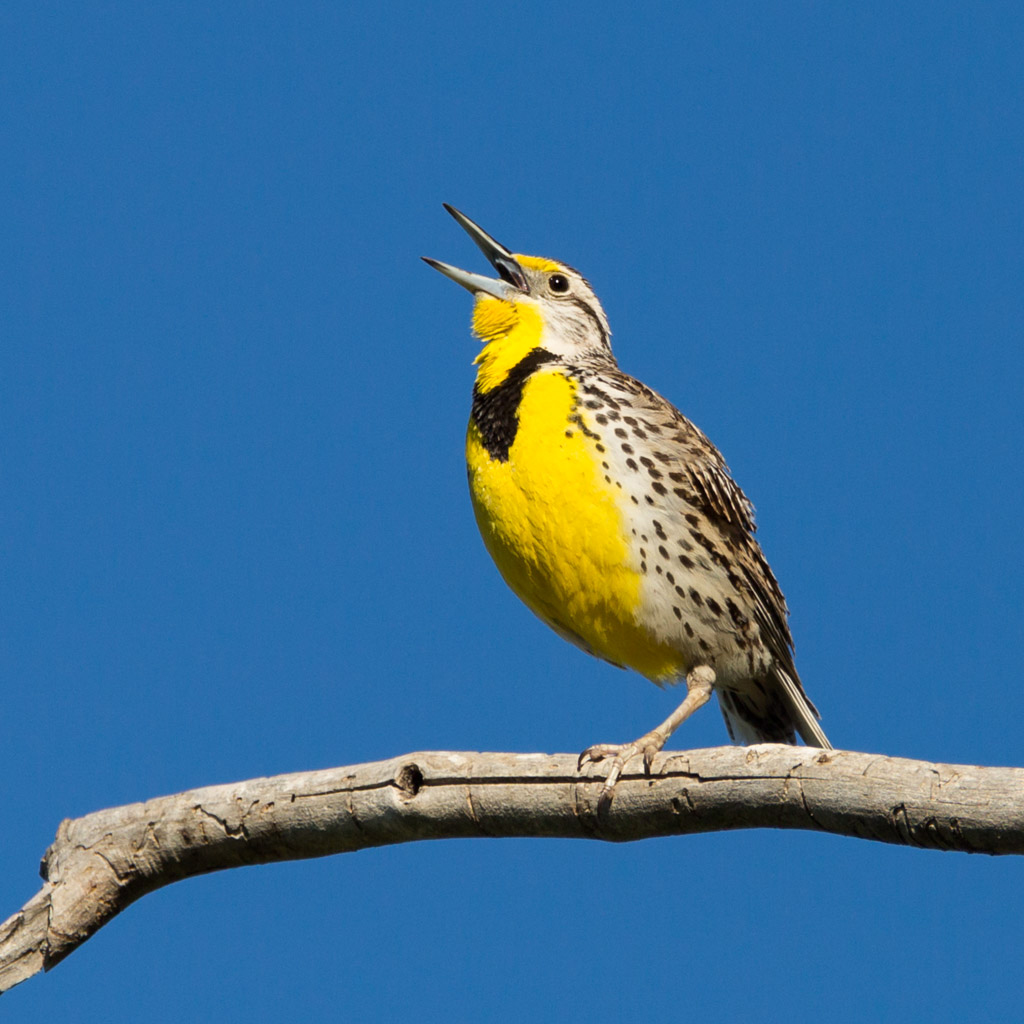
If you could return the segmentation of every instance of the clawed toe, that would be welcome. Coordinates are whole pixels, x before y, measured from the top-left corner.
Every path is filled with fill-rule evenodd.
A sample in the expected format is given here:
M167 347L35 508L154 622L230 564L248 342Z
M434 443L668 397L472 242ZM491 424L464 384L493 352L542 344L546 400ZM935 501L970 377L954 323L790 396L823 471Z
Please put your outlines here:
M610 804L615 786L629 761L638 754L642 755L645 775L649 778L654 757L663 747L665 738L653 731L632 743L624 744L596 744L583 751L578 760L577 770L581 770L587 763L595 763L611 758L612 762L599 799L599 806L606 807Z
M596 744L587 748L580 754L577 765L578 772L586 763L596 763L609 757L618 757L631 745L607 744Z

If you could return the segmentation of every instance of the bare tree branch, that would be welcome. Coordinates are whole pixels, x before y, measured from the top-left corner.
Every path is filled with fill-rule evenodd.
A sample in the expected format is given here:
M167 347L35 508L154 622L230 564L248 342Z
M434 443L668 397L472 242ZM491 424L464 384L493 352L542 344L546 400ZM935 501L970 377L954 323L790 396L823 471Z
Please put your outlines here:
M321 856L408 841L462 837L544 836L619 841L730 829L764 827L809 829L903 845L992 854L1024 853L1024 769L947 765L850 752L767 744L659 754L650 780L637 771L621 777L611 806L598 809L603 777L600 767L578 775L575 755L422 752L378 762L209 787L106 810L63 822L42 863L43 889L0 927L0 992L59 962L130 903L161 886L190 876L241 865Z

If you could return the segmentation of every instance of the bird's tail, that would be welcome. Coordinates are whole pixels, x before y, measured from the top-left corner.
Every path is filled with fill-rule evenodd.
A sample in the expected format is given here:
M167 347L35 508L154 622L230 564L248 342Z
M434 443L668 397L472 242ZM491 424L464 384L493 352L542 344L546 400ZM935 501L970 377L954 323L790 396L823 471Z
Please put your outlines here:
M805 693L799 680L783 669L776 667L771 680L759 685L756 692L741 693L733 690L718 689L719 702L730 736L735 743L748 744L763 742L794 743L797 733L808 746L833 749L818 721L819 714Z

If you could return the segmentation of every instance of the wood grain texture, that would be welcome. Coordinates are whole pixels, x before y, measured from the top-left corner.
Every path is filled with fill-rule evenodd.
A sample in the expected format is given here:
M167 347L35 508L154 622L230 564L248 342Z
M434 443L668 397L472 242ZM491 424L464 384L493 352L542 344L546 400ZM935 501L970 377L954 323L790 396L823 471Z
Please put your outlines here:
M664 753L656 756L650 780L637 769L622 776L610 807L598 810L604 776L599 767L578 775L575 755L421 752L377 762L208 787L101 811L63 822L41 865L44 887L21 909L0 926L0 992L56 964L133 901L162 886L198 874L248 864L316 857L396 843L445 838L536 836L622 841L742 828L799 828L930 849L993 854L1024 853L1024 769L937 764L862 753L765 744Z

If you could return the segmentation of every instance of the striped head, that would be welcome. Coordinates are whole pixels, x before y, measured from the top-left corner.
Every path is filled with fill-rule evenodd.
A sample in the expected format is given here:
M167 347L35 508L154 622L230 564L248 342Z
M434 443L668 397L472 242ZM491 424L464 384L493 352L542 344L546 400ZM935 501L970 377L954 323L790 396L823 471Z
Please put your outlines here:
M470 235L500 276L496 279L466 271L426 257L424 261L476 295L472 330L485 344L478 358L478 388L485 392L500 385L521 361L539 350L567 363L598 360L613 362L608 322L602 306L585 278L573 268L550 259L513 254L462 213L445 203L445 208Z

